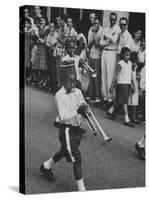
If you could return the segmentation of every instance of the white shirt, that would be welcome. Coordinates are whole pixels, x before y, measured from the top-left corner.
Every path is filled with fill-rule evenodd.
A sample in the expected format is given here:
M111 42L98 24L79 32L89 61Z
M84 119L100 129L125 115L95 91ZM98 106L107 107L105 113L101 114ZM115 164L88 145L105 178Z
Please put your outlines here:
M129 33L127 29L126 31L122 33L121 31L119 41L118 49L118 53L120 53L122 48L124 47L128 47L131 51L132 49L132 37L130 33Z
M101 46L103 46L103 48L108 49L117 50L118 46L118 41L120 32L121 32L120 28L116 23L113 27L107 26L109 27L106 27L103 31L102 37L100 43ZM106 36L106 40L105 38Z
M73 61L74 59L75 64L75 68L77 79L77 80L81 81L81 69L79 68L79 64L80 56L76 55L75 55L72 57L71 57L68 55L67 55L62 58L62 62L68 60L72 59Z
M53 32L55 33L49 33L46 40L46 45L49 47L53 47L55 44L56 46L56 44L58 40L58 36L57 32Z
M145 50L141 50L141 48L138 54L138 63L145 63Z
M132 40L132 44L131 51L134 52L138 53L140 49L140 42L141 41L137 42L133 39Z
M56 93L55 98L58 110L60 122L61 123L69 124L73 126L80 126L82 117L81 116L81 115L77 113L77 110L82 103L86 103L83 96L81 91L79 89L75 88L74 87L73 92L69 93L66 93L66 89L62 86L62 88Z
M97 59L101 57L101 48L99 45L98 48L95 44L95 42L90 49L90 53L89 57L95 59ZM100 26L98 31L97 32L93 33L91 28L90 28L88 36L88 43L93 40L93 34L95 34L96 39L100 42L100 40L102 36L103 28Z
M83 33L79 33L77 39L78 42L82 37L84 45L85 46L84 49L83 48L80 54L80 58L83 58L81 59L86 60L87 54L86 56L87 46L87 42L86 38Z
M124 60L120 60L118 63L121 67L121 69L117 77L117 83L120 84L131 84L131 77L132 69L132 65L131 61L127 61L129 62L127 64Z

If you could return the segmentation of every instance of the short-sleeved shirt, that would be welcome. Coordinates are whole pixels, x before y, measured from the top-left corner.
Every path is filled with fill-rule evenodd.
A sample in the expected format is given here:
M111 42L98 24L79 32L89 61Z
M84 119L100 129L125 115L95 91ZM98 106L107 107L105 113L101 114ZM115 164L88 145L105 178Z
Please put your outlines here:
M122 48L124 47L128 47L131 51L132 49L132 37L130 33L129 33L127 29L126 31L122 33L121 31L119 41L118 49L118 53L120 53Z
M75 87L71 93L67 93L65 88L62 85L62 88L56 93L55 97L56 103L58 110L59 115L60 123L63 123L68 124L74 126L80 126L82 117L81 116L81 115L77 113L77 110L82 103L86 103L83 96L81 91Z
M117 83L120 84L131 84L131 80L132 66L132 62L130 61L129 60L127 64L124 60L120 60L118 63L121 67L121 69L117 77Z
M94 44L93 44L90 50L90 54L89 57L95 59L97 59L101 57L101 49L99 45L98 47ZM95 34L95 36L99 41L99 43L102 36L103 28L100 26L98 31L95 33L93 33L91 28L90 28L88 36L88 44L92 39L93 41L93 34Z
M110 40L109 44L107 44L105 48L108 49L113 50L117 50L118 46L118 41L119 37L121 30L120 32L120 28L116 23L113 27L107 26L109 27L104 28L101 40L101 45L103 42L103 45L105 41L106 43L105 37L109 38L110 37L111 42Z

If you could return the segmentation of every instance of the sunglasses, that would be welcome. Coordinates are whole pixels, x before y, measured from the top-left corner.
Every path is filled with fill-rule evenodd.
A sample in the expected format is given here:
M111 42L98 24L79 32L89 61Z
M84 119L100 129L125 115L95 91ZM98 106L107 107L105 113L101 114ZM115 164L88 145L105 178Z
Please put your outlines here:
M120 23L120 26L126 26L128 24L124 24Z

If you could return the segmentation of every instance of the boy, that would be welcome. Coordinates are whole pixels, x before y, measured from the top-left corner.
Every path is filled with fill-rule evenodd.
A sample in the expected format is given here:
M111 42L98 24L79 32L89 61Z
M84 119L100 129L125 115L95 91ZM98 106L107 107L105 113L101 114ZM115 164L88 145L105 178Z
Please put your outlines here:
M68 162L73 162L73 172L78 188L79 191L84 191L86 190L84 184L82 175L81 164L81 154L79 150L79 147L81 139L80 128L82 116L86 116L85 115L88 109L88 107L86 103L80 90L76 88L76 77L74 61L70 60L67 60L62 62L61 71L61 76L60 76L62 84L62 88L56 93L55 98L58 110L60 122L59 133L59 139L61 146L60 151L57 152L54 156L43 163L40 168L41 172L47 175L51 181L55 180L55 178L53 174L51 169L53 164L57 162L61 159L65 157Z
M75 55L76 46L75 45L75 41L72 39L67 39L65 42L65 47L67 55L62 58L62 62L69 60L72 60L70 61L74 62L74 67L76 75L76 87L80 89L81 89L81 69L80 71L81 61L82 59L77 55ZM55 128L56 127L59 127L59 117L57 117L54 123ZM86 134L86 130L82 128L80 130L83 130L81 131L83 135L85 132Z

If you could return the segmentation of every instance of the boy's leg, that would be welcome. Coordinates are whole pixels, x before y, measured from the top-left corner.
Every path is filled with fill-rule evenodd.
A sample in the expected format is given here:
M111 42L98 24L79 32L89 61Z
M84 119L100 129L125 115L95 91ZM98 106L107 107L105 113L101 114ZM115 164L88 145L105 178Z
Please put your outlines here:
M128 105L127 104L123 104L124 113L124 117L125 123L123 124L130 127L134 127L133 123L131 123L128 115Z

